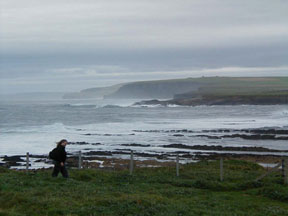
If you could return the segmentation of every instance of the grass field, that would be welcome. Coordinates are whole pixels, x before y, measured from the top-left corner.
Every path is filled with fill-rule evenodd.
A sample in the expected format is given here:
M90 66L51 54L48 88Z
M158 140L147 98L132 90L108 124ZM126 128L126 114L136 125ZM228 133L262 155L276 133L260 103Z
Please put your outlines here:
M209 77L205 78L194 79L203 84L206 84L205 87L201 88L200 91L201 94L217 95L275 95L288 95L288 77L245 77L241 77L243 78L237 77Z
M179 178L175 176L175 168L171 167L155 168L138 168L131 177L127 171L91 170L70 170L70 179L66 180L61 177L54 179L50 177L51 170L32 171L28 173L0 168L0 215L81 215L86 216L95 215L221 215L288 215L288 186L283 185L283 180L280 173L274 173L259 182L254 182L255 178L264 173L265 169L256 164L247 162L230 160L224 162L225 173L223 182L219 182L219 162L200 162L181 166Z
M83 90L78 93L67 94L64 98L91 98L95 97L95 98L103 96L107 98L137 98L141 99L146 98L152 98L156 99L167 98L173 98L173 96L178 94L193 93L201 95L220 96L254 95L284 95L288 95L288 77L219 77L216 76L212 77L207 77L193 78L179 79L157 80L132 82L119 84L119 85L102 88L92 88ZM182 88L181 86L187 86ZM166 91L166 94L162 93Z

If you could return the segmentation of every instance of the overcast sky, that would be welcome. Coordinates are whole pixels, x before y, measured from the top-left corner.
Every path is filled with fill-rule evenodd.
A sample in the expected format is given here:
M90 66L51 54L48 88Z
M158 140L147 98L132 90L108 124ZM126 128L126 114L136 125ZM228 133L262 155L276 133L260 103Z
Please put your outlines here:
M209 76L288 76L288 0L188 0L74 0L0 0L0 94L21 92L76 91L87 88L110 85L128 81Z

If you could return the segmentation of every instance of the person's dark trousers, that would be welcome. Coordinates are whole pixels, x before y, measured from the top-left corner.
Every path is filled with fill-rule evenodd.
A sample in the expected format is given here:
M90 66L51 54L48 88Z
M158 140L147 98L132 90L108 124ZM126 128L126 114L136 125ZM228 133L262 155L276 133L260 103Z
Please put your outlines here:
M57 177L60 171L61 173L64 178L68 178L68 172L65 166L65 163L64 166L61 166L61 163L56 161L54 161L54 167L52 175L52 177Z

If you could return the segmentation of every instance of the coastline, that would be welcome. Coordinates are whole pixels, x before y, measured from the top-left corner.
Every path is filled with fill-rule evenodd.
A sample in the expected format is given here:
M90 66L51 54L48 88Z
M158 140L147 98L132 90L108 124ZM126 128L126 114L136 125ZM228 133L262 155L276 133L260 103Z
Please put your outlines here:
M188 148L182 144L174 145L167 145L168 148L173 148L173 152L159 154L153 153L149 154L135 151L133 154L136 167L166 167L175 166L176 156L179 155L180 161L182 164L200 161L218 160L222 158L225 160L242 160L262 164L269 166L280 162L283 158L288 157L288 150L284 151L273 149L269 149L261 147L231 147L199 145L188 147L191 150L199 150L195 152L183 151ZM129 167L131 149L125 149L127 150L111 151L90 151L82 153L82 164L83 168L112 169L121 170ZM25 169L26 167L25 155L14 155L12 156L6 156L0 157L1 161L0 166L15 169ZM42 169L51 168L53 165L52 160L49 159L47 155L30 155L30 169ZM67 167L73 168L77 168L78 166L79 159L77 154L68 153Z
M77 147L81 152L83 167L92 168L117 169L123 169L128 167L131 151L133 151L136 166L142 166L147 167L152 166L174 166L175 162L176 156L179 155L181 163L187 163L205 160L219 160L220 158L232 160L243 160L257 163L270 164L274 164L280 162L283 157L288 157L288 150L283 146L280 150L275 147L268 147L251 145L247 145L248 142L275 141L285 142L288 138L288 129L284 128L256 128L252 129L215 129L196 131L186 129L180 130L134 130L133 133L150 133L157 134L159 133L170 134L171 137L175 137L179 142L180 137L202 138L207 140L206 144L198 145L200 144L174 143L158 145L153 151L154 146L147 144L131 143L127 144L119 144L114 148L110 149L106 149L102 147L98 148L102 143L76 142L69 142L69 145ZM26 168L26 155L12 155L8 156L2 155L0 158L0 166L11 168L22 169ZM46 154L30 155L29 154L31 169L48 168L53 166L52 162ZM78 167L78 151L68 151L68 158L67 163L68 167ZM226 139L240 139L244 141L241 145L226 144L221 141ZM219 140L218 144L213 144L214 140ZM94 148L87 148L87 145L94 146ZM92 136L92 134L85 134L85 136ZM212 144L208 144L210 139Z
M25 155L26 151L36 155L30 155L32 165L30 169L53 166L46 155L54 144L53 139L57 140L61 137L65 137L69 140L71 145L67 150L70 154L72 166L77 167L77 152L81 149L84 162L89 166L102 168L102 166L109 168L119 165L125 167L130 156L130 151L134 150L136 163L145 166L165 166L166 162L175 163L176 154L179 154L181 162L186 163L202 160L217 160L221 157L235 159L242 159L265 163L273 163L288 155L287 150L288 131L287 124L287 106L265 106L261 107L251 106L219 106L211 107L207 106L191 108L163 108L152 109L128 107L120 107L96 108L96 106L58 104L52 104L48 106L30 104L16 107L17 112L15 118L11 114L11 127L6 130L5 136L2 136L2 142L7 148L3 149L0 159L1 165L13 168L25 168ZM46 117L54 119L57 112L57 119L60 123L53 121L47 123L41 114L48 109L54 111ZM10 114L10 104L2 107L4 113ZM32 109L37 111L31 115L22 115L23 109L29 114ZM22 119L20 127L13 127L14 122L19 122L19 118ZM37 145L42 148L34 148L35 144L33 140L37 140ZM10 156L4 158L4 153ZM21 147L14 150L16 146Z
M262 95L197 95L188 95L190 94L182 96L175 96L174 99L166 100L159 100L155 99L151 100L145 100L138 102L134 103L134 106L156 105L165 106L173 105L182 106L198 106L205 105L209 106L220 105L288 105L288 95L286 94L280 95L282 94Z

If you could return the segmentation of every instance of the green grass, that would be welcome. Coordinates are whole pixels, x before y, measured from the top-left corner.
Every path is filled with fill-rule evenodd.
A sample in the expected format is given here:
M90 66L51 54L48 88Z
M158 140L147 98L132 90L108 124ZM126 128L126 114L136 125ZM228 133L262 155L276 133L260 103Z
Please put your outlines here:
M199 81L203 84L210 84L200 89L200 93L204 94L213 95L217 95L221 96L226 95L246 95L255 96L288 95L288 77L258 77L260 78L246 77L239 78L235 77L212 77L208 78L201 78Z
M149 84L170 83L177 83L180 85L183 83L188 83L201 85L200 89L198 93L202 95L224 96L251 95L249 96L282 95L288 95L288 77L217 77L205 77L195 78L179 79L163 80L147 81L135 82L131 84Z
M274 173L259 182L254 182L255 178L266 171L256 164L240 161L224 161L225 174L223 183L219 181L219 162L202 162L181 166L179 178L175 176L175 168L168 167L164 168L137 168L132 176L126 171L88 170L70 170L70 179L66 180L61 177L55 179L50 176L52 170L37 171L28 173L4 169L0 169L0 215L81 215L85 216L94 215L180 215L288 215L288 186L283 185L283 180L279 173Z

